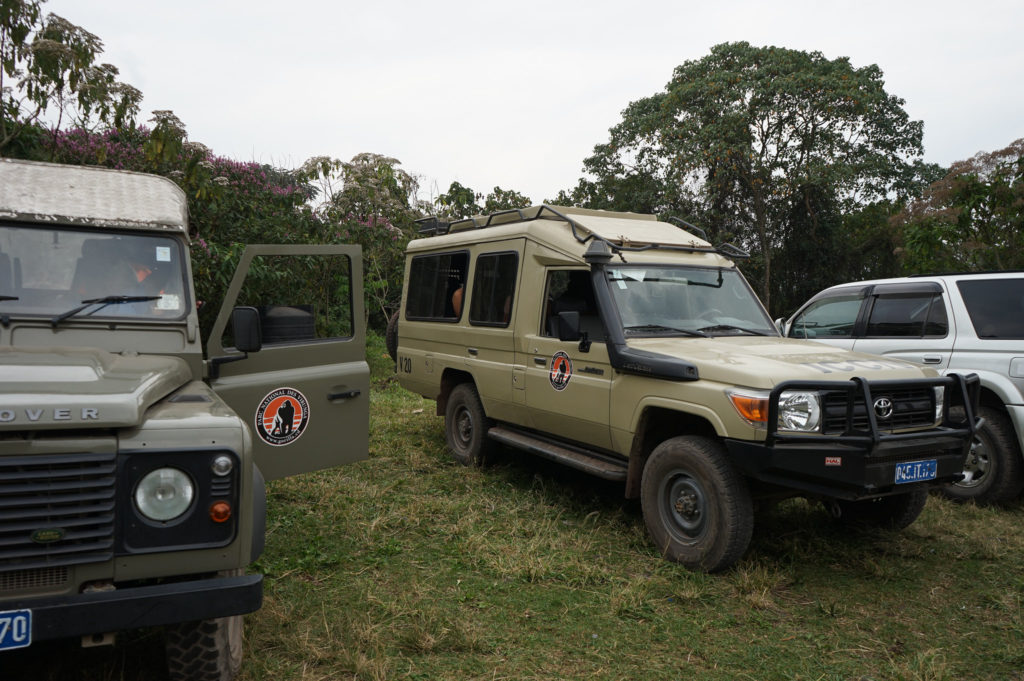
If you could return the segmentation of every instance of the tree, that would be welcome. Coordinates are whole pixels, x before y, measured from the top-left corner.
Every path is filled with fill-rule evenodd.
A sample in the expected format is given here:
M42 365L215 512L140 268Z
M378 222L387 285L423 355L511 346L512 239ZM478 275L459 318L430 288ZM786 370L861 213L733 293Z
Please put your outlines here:
M477 203L483 196L462 185L458 181L453 181L446 192L441 194L435 198L434 203L435 214L440 218L451 220L463 219L480 214L484 209Z
M399 160L373 153L360 153L347 163L326 157L316 157L307 161L298 173L299 181L318 184L321 201L315 212L323 221L329 237L340 243L359 243L363 246L364 286L368 301L367 309L372 327L384 330L391 312L399 306L404 268L404 247L415 231L414 221L419 215L414 205L418 188L415 178L403 169Z
M31 133L44 114L53 109L58 110L53 130L58 130L66 118L74 125L80 127L112 126L118 128L134 123L142 97L138 90L117 80L118 70L113 65L96 62L104 47L98 37L54 14L42 15L42 0L0 0L0 154L4 156L21 135Z
M893 218L892 223L902 235L904 266L909 273L945 271L980 271L1024 268L1024 141L1022 137L1000 151L978 154L971 158L953 164L946 175L931 184L923 196Z
M900 197L913 190L914 158L921 156L922 123L909 120L900 99L885 92L881 70L874 65L855 69L846 58L826 59L821 53L755 46L740 42L716 45L707 57L679 65L664 92L631 103L624 111L622 121L610 130L610 142L598 146L583 165L596 179L582 181L574 191L613 208L664 212L689 209L718 238L737 241L757 253L762 296L769 303L773 253L785 247L786 234L778 227L793 216L794 207L807 213L800 219L817 230L821 215L814 206L830 204L842 212L869 202Z
M488 214L505 210L509 210L529 207L533 205L530 198L514 190L505 190L496 185L493 190L486 196L483 208L483 213Z

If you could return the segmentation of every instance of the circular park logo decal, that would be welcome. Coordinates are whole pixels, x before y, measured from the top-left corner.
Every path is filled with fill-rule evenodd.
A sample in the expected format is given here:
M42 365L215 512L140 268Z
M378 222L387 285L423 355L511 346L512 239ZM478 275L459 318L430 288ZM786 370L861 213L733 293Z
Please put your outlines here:
M255 423L258 436L269 445L276 446L288 445L298 439L309 425L309 408L308 401L302 393L292 388L285 387L277 389L266 395L260 403L256 413Z
M571 378L573 369L571 360L565 352L559 351L553 356L549 376L550 383L554 389L560 391L566 388Z

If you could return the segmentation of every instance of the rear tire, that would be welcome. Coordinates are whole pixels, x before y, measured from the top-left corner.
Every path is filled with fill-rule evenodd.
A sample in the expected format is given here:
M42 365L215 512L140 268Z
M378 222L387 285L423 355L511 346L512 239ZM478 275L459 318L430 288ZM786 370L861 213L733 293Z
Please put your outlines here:
M750 543L753 526L753 506L746 480L730 463L721 444L715 440L696 436L681 436L667 440L656 447L645 464L641 486L641 502L645 524L652 539L665 558L695 570L714 572L729 568L742 557Z
M487 436L487 432L493 423L486 416L475 386L468 382L457 385L451 392L448 398L445 414L445 427L447 444L454 458L464 465L482 466L491 455L495 445Z
M387 351L392 360L397 362L398 334L399 311L395 311L390 318L386 326L385 339L385 343Z
M907 493L873 499L853 501L837 500L834 507L838 513L838 521L849 526L876 527L897 530L905 529L917 519L925 507L928 496L928 488L920 488Z
M1012 425L1004 412L991 407L981 406L976 414L986 420L975 435L964 468L965 480L942 487L942 494L953 501L960 502L974 501L978 505L998 504L1011 501L1019 495L1024 484L1024 464Z
M170 681L231 681L240 670L242 658L242 641L243 615L169 625L165 629L165 639L168 673Z

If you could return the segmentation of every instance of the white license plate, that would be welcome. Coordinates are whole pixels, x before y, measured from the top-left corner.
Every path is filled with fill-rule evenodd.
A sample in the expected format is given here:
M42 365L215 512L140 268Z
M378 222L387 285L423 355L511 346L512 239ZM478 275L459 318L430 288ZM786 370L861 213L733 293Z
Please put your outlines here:
M931 480L937 478L937 460L929 460L897 464L895 468L895 476L894 480L895 484L903 484Z
M32 621L32 611L27 610L0 611L0 651L4 650L28 647L31 643Z

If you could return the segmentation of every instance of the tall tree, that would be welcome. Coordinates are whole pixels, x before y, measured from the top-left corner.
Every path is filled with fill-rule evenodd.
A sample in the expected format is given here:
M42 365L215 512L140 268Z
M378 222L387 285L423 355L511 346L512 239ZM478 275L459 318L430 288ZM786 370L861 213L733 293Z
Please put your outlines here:
M143 96L137 89L118 80L118 69L112 65L98 62L104 46L98 37L54 14L43 15L41 7L44 0L0 0L0 155L9 155L8 150L20 136L34 130L45 113L56 111L53 127L57 131L65 121L77 127L111 126L119 128L133 123Z
M847 58L827 59L820 53L737 43L717 44L706 57L679 65L664 92L631 103L623 113L623 120L610 130L610 142L597 146L583 166L596 179L582 182L575 191L591 193L610 203L636 210L691 207L717 237L737 240L758 253L761 294L769 303L773 253L784 247L787 236L779 226L792 218L796 199L812 191L814 200L802 201L806 224L816 229L821 217L815 205L833 205L841 210L906 193L912 186L915 159L921 155L922 123L910 120L903 108L904 100L885 92L881 69L874 65L854 69ZM620 191L631 192L623 202ZM801 238L797 229L788 238Z
M954 163L944 177L932 183L922 197L893 218L893 225L900 230L903 241L904 268L909 272L1024 269L1024 138L1017 140L1004 149L989 153L980 153L969 159Z

